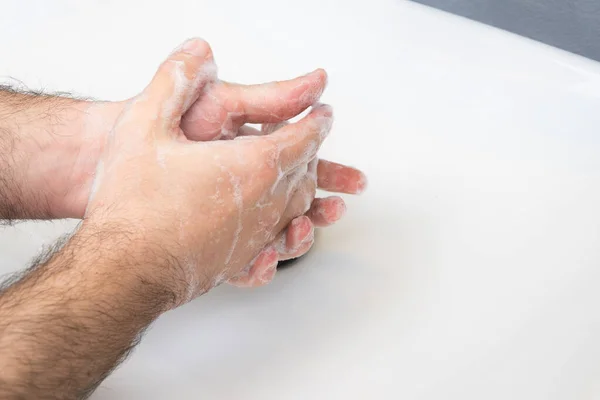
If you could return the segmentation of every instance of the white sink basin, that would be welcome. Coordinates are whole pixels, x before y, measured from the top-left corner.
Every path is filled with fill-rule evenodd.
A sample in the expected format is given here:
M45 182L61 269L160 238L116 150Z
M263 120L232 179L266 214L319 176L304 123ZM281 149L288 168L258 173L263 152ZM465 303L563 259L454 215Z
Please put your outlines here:
M330 73L330 86L323 99L335 106L337 121L322 157L361 166L370 178L370 188L361 198L348 198L348 216L337 226L319 232L315 249L293 268L283 271L269 287L245 291L224 286L158 320L131 358L98 389L93 399L520 399L533 400L600 398L600 164L600 64L456 17L403 1L361 2L177 1L142 5L123 2L42 2L36 7L14 1L0 17L0 74L15 76L30 84L116 99L132 95L144 86L162 57L185 37L200 35L212 42L222 78L247 82L287 78L322 66ZM0 268L4 273L20 268L40 244L64 230L64 226L23 224L0 231Z

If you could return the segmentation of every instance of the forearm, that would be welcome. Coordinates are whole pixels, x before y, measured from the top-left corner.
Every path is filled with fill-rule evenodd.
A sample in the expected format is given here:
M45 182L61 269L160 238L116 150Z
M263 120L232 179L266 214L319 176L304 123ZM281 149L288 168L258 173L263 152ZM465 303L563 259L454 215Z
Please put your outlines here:
M144 329L162 312L174 306L173 291L164 285L170 278L165 274L159 279L149 279L170 269L170 261L144 246L140 238L119 229L88 227L84 225L62 250L0 294L0 398L81 398L89 394L128 353L135 345Z
M73 216L72 204L77 204L82 191L78 187L89 180L89 175L93 174L98 153L102 150L105 133L120 111L118 103L98 103L56 96L22 93L0 87L0 219L23 219L56 218Z

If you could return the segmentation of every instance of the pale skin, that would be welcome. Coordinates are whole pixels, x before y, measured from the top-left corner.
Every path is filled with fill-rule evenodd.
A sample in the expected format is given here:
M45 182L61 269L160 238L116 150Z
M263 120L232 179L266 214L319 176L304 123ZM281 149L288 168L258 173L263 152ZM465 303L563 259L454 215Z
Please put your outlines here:
M283 84L243 87L216 81L210 47L203 40L192 39L171 54L142 93L126 102L93 104L64 99L64 104L50 105L42 101L10 120L12 128L26 126L36 137L8 141L6 117L0 144L14 151L0 160L8 174L0 175L0 209L5 217L84 217L81 226L64 246L0 292L0 398L86 398L136 344L145 328L163 313L192 300L224 281L241 286L257 286L273 280L278 260L303 254L312 246L314 226L327 226L340 218L346 208L340 198L314 199L316 187L342 192L357 193L364 189L365 177L358 170L317 159L317 152L332 126L332 108L315 103L309 113L295 124L279 124L315 102L325 78L322 71ZM46 115L61 114L60 128L54 127L52 138L43 137L45 118L35 117L34 110ZM266 123L261 132L248 129L244 122ZM45 150L32 157L26 146ZM286 95L298 99L280 105ZM64 133L55 138L57 129Z
M27 218L81 218L85 211L99 156L105 145L108 132L129 101L113 102L89 102L60 98L39 96L34 99L30 96L0 91L0 104L4 103L4 111L0 106L0 129L19 130L19 136L7 139L0 136L0 147L12 157L7 168L13 169L13 182L0 182L0 209L8 210L1 217L12 219ZM182 119L181 127L188 139L204 141L233 138L238 136L263 134L243 124L249 123L263 123L263 132L301 112L316 101L325 88L327 76L323 70L316 70L310 74L288 81L249 86L229 83L211 78L206 85L204 96L191 106ZM346 209L343 200L336 195L323 199L315 199L305 218L301 217L290 226L291 230L277 238L278 261L300 256L310 249L314 228L331 225L342 217ZM366 185L366 177L356 169L320 159L317 164L317 186L326 191L354 194L362 192ZM215 71L212 51L208 48L207 65L214 67L205 69L205 73ZM253 286L261 283L255 280L252 284L238 280L236 284L242 286ZM18 193L14 198L2 199L2 192ZM0 154L0 167L4 161Z

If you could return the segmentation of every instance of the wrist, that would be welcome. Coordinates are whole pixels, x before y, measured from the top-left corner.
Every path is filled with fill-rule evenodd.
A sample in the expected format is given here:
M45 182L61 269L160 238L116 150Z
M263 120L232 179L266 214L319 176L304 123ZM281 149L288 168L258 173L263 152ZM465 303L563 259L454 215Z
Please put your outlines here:
M0 218L17 219L28 219L82 217L93 178L98 158L103 149L106 136L123 107L123 103L93 102L60 97L39 95L6 91L0 91Z
M130 225L113 222L96 222L86 218L77 232L69 242L70 251L81 261L73 272L81 277L81 286L94 286L93 291L100 290L109 298L142 315L156 316L178 305L180 289L176 276L173 272L178 267L175 259L165 248L165 243L159 243L150 236Z
M32 165L31 179L37 182L33 186L38 193L42 193L46 196L48 205L48 217L53 218L82 218L85 212L97 165L100 156L104 148L107 136L124 106L124 102L78 102L69 109L60 133L54 133L47 150L38 161Z
M206 281L199 281L195 276L195 266L185 262L193 257L182 257L179 242L165 239L171 235L156 235L164 231L157 226L151 229L127 219L120 220L112 216L110 220L100 217L97 213L86 217L77 233L72 240L72 245L76 252L81 253L86 257L93 252L93 259L97 259L93 266L93 280L98 277L97 271L102 270L104 284L110 283L114 286L106 289L115 292L118 297L129 298L134 304L140 302L147 305L147 309L140 311L149 312L155 310L160 314L185 303L200 292L208 290L213 279L206 277Z

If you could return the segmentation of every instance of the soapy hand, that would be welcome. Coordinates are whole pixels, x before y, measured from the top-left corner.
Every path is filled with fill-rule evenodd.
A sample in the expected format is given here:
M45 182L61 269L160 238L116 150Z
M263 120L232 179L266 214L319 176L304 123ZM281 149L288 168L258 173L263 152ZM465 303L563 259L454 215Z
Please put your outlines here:
M327 78L325 72L319 69L307 75L287 81L269 83L257 85L244 85L229 83L217 79L213 56L210 47L206 44L206 52L202 75L202 94L183 115L180 125L186 137L191 140L200 141L226 140L245 137L271 134L276 130L285 126L286 120L295 116L317 101L325 88ZM277 237L272 247L276 249L278 254L275 261L272 257L258 256L255 267L242 272L240 276L229 282L238 286L256 286L266 283L259 272L263 270L274 270L273 266L279 261L298 257L307 252L314 242L314 227L323 227L333 224L344 215L346 208L343 200L336 195L322 199L315 199L306 215L294 219L287 229ZM319 188L327 191L355 194L360 193L365 189L366 179L363 173L353 168L323 160L312 162L311 176ZM245 123L264 123L260 132ZM112 103L107 105L121 112L127 101L114 108ZM270 255L270 247L264 250Z
M31 157L27 165L31 179L22 186L31 189L33 199L37 198L46 199L39 204L47 204L49 218L81 218L87 206L99 159L105 148L108 135L116 121L135 99L119 102L86 102L63 98L63 108L54 107L59 113L51 118L64 122L49 129L31 127L32 132L48 130L46 150L35 157ZM202 95L190 107L179 123L187 139L195 141L212 141L264 135L282 127L286 120L302 112L317 100L325 87L327 74L321 69L304 76L287 81L253 85L242 85L225 82L217 79L211 48L205 43L205 60L202 72ZM333 196L323 199L315 199L307 213L296 220L272 243L278 252L278 261L296 257L305 253L312 243L314 227L327 226L337 221L345 213L345 205L340 197ZM356 169L319 159L312 164L311 172L316 171L317 187L326 191L356 194L364 190L366 183L364 175ZM253 286L263 283L252 274L235 281L236 285ZM261 131L248 127L247 122L264 124ZM52 104L54 99L48 96L45 101ZM37 135L35 144L42 139ZM25 147L22 154L29 154ZM26 130L23 120L20 125Z
M315 198L313 193L313 200L309 210L303 215L292 220L285 231L281 232L267 249L265 254L261 254L251 268L243 271L236 277L227 282L238 287L254 287L266 284L274 277L277 260L281 261L299 257L308 252L314 243L314 228L329 226L341 219L347 209L342 198L335 196L324 198ZM309 167L310 178L314 180L318 188L329 191L357 194L362 193L366 186L366 178L361 171L347 166L323 160L313 160ZM278 124L264 124L260 133L253 131L251 135L270 134L289 125L286 121ZM269 252L272 247L276 249L278 256L274 261L273 255ZM266 270L271 272L266 278L261 272Z
M257 136L270 134L287 124L287 120L295 116L317 101L325 89L327 78L325 71L319 69L311 73L292 80L255 85L246 85L234 84L209 78L203 89L203 94L184 115L181 122L182 129L188 139L201 141L226 140L250 136ZM280 233L272 245L266 248L253 265L228 282L237 286L259 286L269 282L274 274L277 262L302 256L311 248L314 242L314 228L328 226L336 222L344 215L346 208L343 199L337 196L333 196L323 199L315 199L305 216L298 217L292 221L284 232ZM365 189L366 179L363 173L353 168L319 159L311 164L310 178L317 183L319 188L327 191L357 194ZM216 71L216 67L210 67L210 63L214 62L212 52L209 48L206 58L209 70ZM247 123L263 123L261 132L245 124ZM271 272L267 280L261 272L266 270ZM313 187L312 192L306 194L314 198L315 192ZM277 252L276 258L272 251L273 246Z
M162 64L149 86L127 104L112 130L98 164L84 224L122 228L138 241L147 245L154 259L164 261L160 267L149 266L146 272L150 278L162 282L172 290L179 304L186 302L227 279L239 279L240 273L251 271L261 282L272 279L278 257L277 248L269 245L293 218L308 211L314 195L318 165L315 157L319 147L331 128L332 112L330 106L318 105L304 118L269 135L247 137L232 141L193 142L186 138L180 125L182 115L197 99L202 98L207 84L214 78L207 43L192 38Z
M293 80L255 85L243 85L228 83L216 79L207 83L202 96L183 116L181 126L188 139L204 141L233 139L251 135L256 136L270 134L287 124L287 120L299 114L309 106L317 101L325 89L327 78L325 71L319 69L311 73ZM314 242L314 228L328 226L336 222L344 215L346 208L343 199L337 196L333 196L323 199L315 199L306 215L293 220L286 231L281 233L273 244L278 253L277 261L272 257L262 256L258 258L254 268L248 270L228 282L238 286L258 286L265 283L260 274L255 272L265 269L274 270L273 265L280 261L299 257L307 252ZM360 194L366 188L366 179L363 173L357 169L323 160L319 160L312 164L311 176L322 190L353 194ZM263 123L261 132L245 124L247 123ZM206 58L212 60L212 51Z

